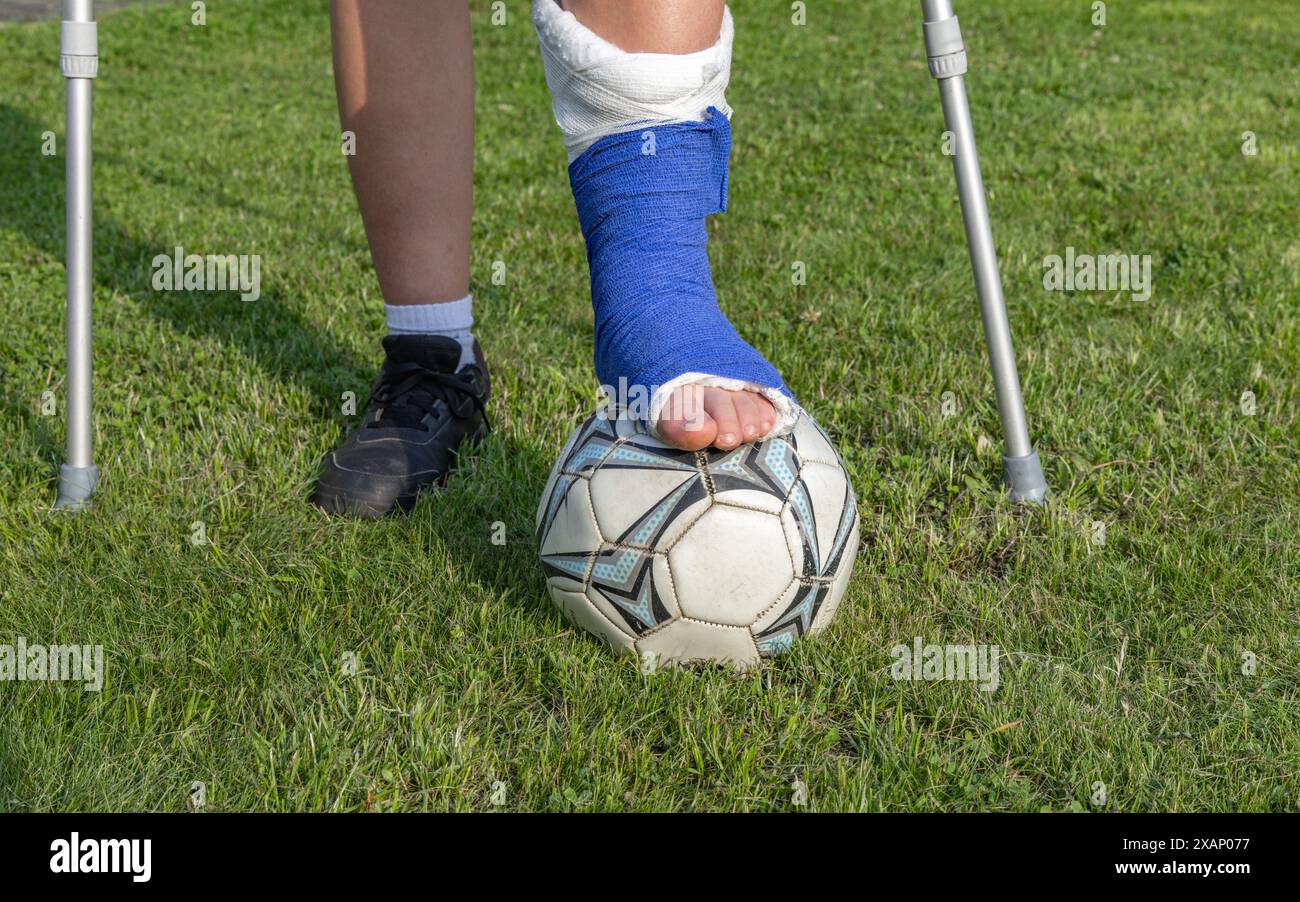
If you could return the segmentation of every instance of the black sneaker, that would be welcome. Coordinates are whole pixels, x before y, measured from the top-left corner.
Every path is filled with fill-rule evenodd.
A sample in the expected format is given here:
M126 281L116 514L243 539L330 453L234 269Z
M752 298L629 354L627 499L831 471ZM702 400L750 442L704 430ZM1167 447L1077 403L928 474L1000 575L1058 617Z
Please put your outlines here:
M409 512L421 491L444 482L464 441L475 445L489 430L485 410L491 388L486 363L477 342L474 346L474 361L457 369L462 347L454 338L434 335L389 335L382 340L387 357L374 386L363 421L336 450L327 455L311 502L326 512L375 519L398 509Z

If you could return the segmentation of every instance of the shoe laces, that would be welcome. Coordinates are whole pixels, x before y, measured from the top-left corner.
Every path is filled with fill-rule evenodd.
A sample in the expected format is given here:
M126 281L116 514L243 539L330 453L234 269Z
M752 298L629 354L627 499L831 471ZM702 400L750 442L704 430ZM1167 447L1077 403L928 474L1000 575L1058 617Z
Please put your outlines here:
M423 419L430 414L437 416L436 401L443 401L448 411L457 419L468 419L476 412L482 415L486 426L487 416L484 403L474 382L458 373L437 372L417 362L405 361L399 363L387 362L381 372L371 393L370 402L380 407L378 416L369 424L369 428L424 428ZM463 412L465 396L472 402L470 409Z

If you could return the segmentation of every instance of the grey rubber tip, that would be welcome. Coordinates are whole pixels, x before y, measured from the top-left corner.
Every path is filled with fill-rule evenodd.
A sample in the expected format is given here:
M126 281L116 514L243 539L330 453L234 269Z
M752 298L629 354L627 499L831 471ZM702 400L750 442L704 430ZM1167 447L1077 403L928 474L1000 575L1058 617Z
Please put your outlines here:
M58 499L55 505L56 509L74 511L80 510L86 507L89 499L96 489L99 478L99 472L97 466L77 467L63 464L60 469Z
M1035 450L1024 456L1018 457L1003 456L1004 479L1009 497L1014 503L1041 504L1047 493L1047 487L1038 454Z

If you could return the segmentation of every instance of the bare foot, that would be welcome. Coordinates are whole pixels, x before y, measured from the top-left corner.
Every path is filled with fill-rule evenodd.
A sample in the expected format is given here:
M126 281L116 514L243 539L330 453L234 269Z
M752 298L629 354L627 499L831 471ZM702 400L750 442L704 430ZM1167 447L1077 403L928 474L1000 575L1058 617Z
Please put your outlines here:
M756 392L727 390L719 388L688 385L677 389L664 406L657 427L658 434L666 443L684 450L699 450L711 445L721 450L731 450L743 443L757 441L767 435L776 423L777 415L771 401Z

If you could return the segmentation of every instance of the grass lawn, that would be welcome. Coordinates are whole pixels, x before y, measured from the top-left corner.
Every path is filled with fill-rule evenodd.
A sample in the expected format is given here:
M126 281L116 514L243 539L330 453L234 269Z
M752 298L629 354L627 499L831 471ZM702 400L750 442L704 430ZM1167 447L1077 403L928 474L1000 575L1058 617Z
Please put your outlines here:
M103 484L94 510L77 517L51 511L63 437L63 95L56 22L0 26L0 642L103 644L104 691L57 683L0 683L0 810L185 809L194 782L204 783L207 810L791 810L866 810L1296 810L1300 805L1300 228L1300 25L1284 0L1114 1L1101 29L1082 0L1006 0L958 5L974 65L968 82L1031 424L1054 494L1045 510L1014 510L998 493L1000 434L936 89L926 70L915 2L817 0L796 28L788 4L738 0L730 212L713 220L711 251L723 306L838 442L857 487L864 536L854 581L834 627L776 662L739 676L720 669L645 674L563 620L547 598L531 535L537 495L567 433L595 401L585 257L525 0L508 0L505 26L475 1L478 108L474 283L479 330L494 366L493 434L473 463L408 518L365 524L324 517L305 502L320 457L345 434L344 393L363 403L380 356L381 302L339 144L324 0L229 0L194 28L188 4L138 6L103 16L96 103L96 430ZM262 295L152 290L150 260L180 245L189 253L261 254ZM997 644L1001 685L893 680L891 646L924 642ZM1153 294L1044 290L1043 259L1075 251L1151 255ZM57 133L58 157L41 154L45 131Z

